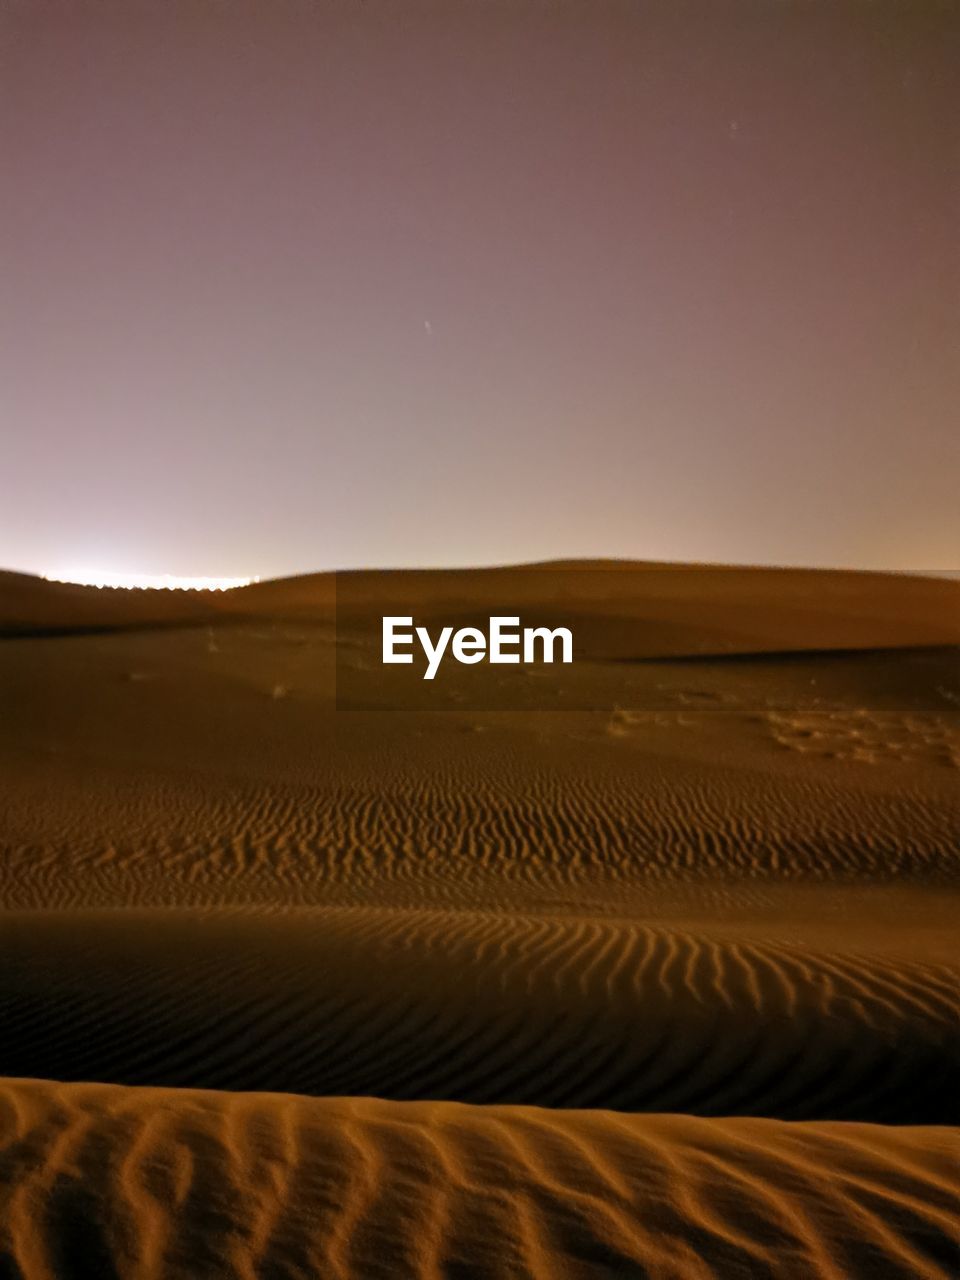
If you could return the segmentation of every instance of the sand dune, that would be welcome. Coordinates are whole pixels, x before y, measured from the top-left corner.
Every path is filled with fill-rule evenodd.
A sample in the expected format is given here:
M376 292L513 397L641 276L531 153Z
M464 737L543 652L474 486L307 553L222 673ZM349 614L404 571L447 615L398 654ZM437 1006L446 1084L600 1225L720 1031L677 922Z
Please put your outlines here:
M0 1074L0 1099L0 1278L355 1275L360 1276L914 1277L955 1275L960 989L956 926L960 895L960 584L908 577L611 565L351 576L347 597L327 574L213 596L102 592L10 577L0 585ZM452 623L507 606L532 619L561 605L576 617L577 659L571 667L447 668L427 695L379 681L374 617L390 608ZM350 709L341 695L356 673L367 709Z
M705 1121L687 1117L387 1102L370 1099L311 1100L281 1095L139 1090L10 1080L0 1085L0 1215L8 1274L83 1278L362 1276L367 1280L449 1276L610 1276L681 1280L693 1277L859 1280L878 1276L951 1280L960 1256L957 1131L822 1123L793 1126L762 1119Z
M458 626L486 613L520 611L534 623L545 608L554 626L558 606L574 625L582 652L594 657L630 657L960 644L960 584L944 579L894 574L788 569L758 569L619 561L570 561L487 569L330 572L256 583L227 592L129 591L52 582L22 574L0 571L0 635L140 628L153 625L193 625L227 620L264 618L318 622L339 616L344 632L357 613L364 623L374 614L413 612L428 625L438 618Z
M580 913L513 916L500 912L339 908L263 917L134 912L8 915L0 943L0 1001L5 1039L2 1061L7 1074L169 1085L568 1107L916 1123L960 1123L960 1103L951 1084L960 1076L960 1028L957 1017L958 965L752 939L742 927L696 932Z

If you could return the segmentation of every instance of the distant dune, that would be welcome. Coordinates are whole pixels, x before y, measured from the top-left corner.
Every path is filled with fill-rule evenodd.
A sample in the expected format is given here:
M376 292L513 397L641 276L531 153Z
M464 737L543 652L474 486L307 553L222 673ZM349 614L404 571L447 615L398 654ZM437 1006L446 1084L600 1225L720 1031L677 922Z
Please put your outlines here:
M249 1276L472 1277L854 1280L958 1275L960 1022L960 582L887 575L582 562L486 570L314 575L218 593L117 592L0 576L0 1277L23 1280ZM573 664L445 667L431 687L390 685L379 666L379 616L410 613L429 626L464 625L496 611L574 626ZM354 677L367 701L351 710L343 689Z
M229 619L280 618L319 621L334 617L339 595L352 606L369 604L371 613L415 612L419 620L448 622L492 608L533 616L546 606L574 620L583 651L593 656L636 657L960 644L960 582L894 574L788 569L755 569L617 561L566 561L514 567L465 570L403 570L318 574L256 583L226 592L130 590L76 586L0 571L0 635L209 623Z

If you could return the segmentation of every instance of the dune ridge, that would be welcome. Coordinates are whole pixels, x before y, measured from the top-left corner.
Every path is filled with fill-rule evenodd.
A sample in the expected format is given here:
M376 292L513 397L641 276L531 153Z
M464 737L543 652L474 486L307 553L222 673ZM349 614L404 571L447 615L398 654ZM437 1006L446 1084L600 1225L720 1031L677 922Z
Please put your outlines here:
M0 1211L6 1274L49 1280L321 1276L392 1280L425 1277L613 1276L655 1280L781 1280L953 1279L960 1254L957 1130L821 1123L790 1125L768 1120L723 1120L421 1103L144 1089L7 1080L0 1083Z

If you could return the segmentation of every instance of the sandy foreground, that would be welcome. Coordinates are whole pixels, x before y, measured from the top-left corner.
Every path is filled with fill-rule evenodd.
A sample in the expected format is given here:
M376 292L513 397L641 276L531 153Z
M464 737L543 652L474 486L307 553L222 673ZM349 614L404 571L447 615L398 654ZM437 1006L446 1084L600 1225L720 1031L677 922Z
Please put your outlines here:
M960 899L960 583L894 576L594 564L473 572L352 575L347 594L325 575L211 595L101 591L0 576L0 1277L786 1277L953 1277L960 1274L960 1039L956 929ZM544 620L559 609L572 620L578 653L571 667L443 668L432 690L380 680L375 614L404 611L434 625L508 611Z

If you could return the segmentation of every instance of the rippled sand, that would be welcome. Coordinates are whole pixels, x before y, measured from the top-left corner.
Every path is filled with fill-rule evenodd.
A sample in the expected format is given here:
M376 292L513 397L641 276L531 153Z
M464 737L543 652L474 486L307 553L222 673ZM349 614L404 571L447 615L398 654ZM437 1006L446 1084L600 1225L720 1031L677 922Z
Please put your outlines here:
M331 580L306 578L214 597L127 597L7 577L0 591L0 1015L0 1276L761 1276L952 1276L959 1273L956 1190L960 1153L960 1029L955 931L960 893L960 586L928 579L639 567L630 575L579 571L573 667L444 670L429 698L376 693L377 637L337 616ZM558 567L500 575L363 575L362 593L429 619L487 608L493 599L540 610L570 584ZM368 710L336 710L337 685L375 673Z
M952 1276L957 1255L956 1145L944 1130L817 1122L789 1125L758 1119L704 1121L690 1117L362 1099L311 1099L286 1095L175 1091L11 1080L0 1089L0 1200L6 1256L24 1275L117 1277L298 1276L356 1277L451 1276L795 1277Z

